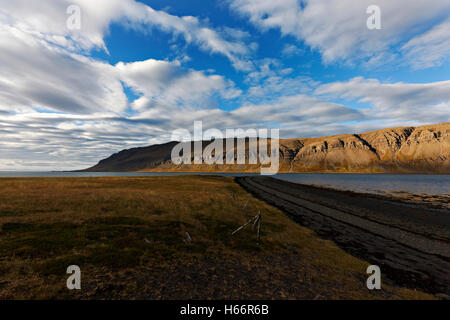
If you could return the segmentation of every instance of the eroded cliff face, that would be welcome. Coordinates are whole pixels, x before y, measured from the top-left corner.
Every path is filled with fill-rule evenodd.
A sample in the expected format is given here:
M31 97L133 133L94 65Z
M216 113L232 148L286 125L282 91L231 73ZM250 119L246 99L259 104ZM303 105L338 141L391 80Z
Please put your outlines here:
M308 171L327 170L338 171L342 169L355 168L361 168L371 164L377 160L377 156L370 146L363 141L356 135L344 135L342 136L329 137L319 141L308 141L309 139L304 141L304 147L299 150L293 160L292 169L295 171Z
M360 134L349 134L316 138L290 139L280 140L280 172L336 172L387 173L445 173L450 174L450 123L415 127L404 127L384 129ZM120 157L114 155L107 159L103 160L96 166L87 170L94 171L105 171L112 168L116 171L174 171L217 172L259 172L259 165L205 165L174 165L170 160L170 155L174 142L167 144L138 149L125 150L120 153ZM130 161L129 157L133 159L133 168L129 167ZM209 144L204 141L204 148Z
M283 148L293 150L293 145L302 146L296 149L296 154L289 159L285 157L282 161L284 172L288 163L291 168L287 171L300 172L332 171L337 172L425 172L450 173L450 123L425 126L415 128L411 127L393 128L369 132L363 134L343 135L327 137L283 141ZM286 150L283 154L287 154Z
M395 155L395 160L398 162L411 167L421 169L428 171L435 171L450 172L450 123L440 125L419 127L414 130L406 142L402 144L399 150Z
M360 135L373 149L377 153L379 160L384 161L388 161L392 160L400 149L403 144L407 141L411 134L415 129L414 127L407 127L405 128L395 128L376 131L366 133Z

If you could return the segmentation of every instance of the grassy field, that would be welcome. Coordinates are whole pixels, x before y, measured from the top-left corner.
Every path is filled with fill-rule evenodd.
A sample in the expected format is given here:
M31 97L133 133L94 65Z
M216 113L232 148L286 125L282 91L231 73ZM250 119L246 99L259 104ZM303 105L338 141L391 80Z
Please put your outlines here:
M127 178L32 178L0 179L0 299L428 299L433 297L423 293L391 286L384 278L381 290L368 291L365 284L367 263L347 254L331 242L318 238L315 233L291 221L278 210L253 198L228 177L197 176ZM248 220L243 208L248 199L248 215L253 216L262 211L262 240L258 247L255 233L250 226L232 237L231 232ZM80 266L82 273L82 289L70 291L66 287L66 268L73 264ZM186 241L186 231L193 241Z

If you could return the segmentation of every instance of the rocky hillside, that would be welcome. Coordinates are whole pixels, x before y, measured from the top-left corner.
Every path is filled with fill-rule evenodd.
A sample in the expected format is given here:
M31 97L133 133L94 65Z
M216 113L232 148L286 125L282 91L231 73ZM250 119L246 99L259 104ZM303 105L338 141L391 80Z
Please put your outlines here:
M415 127L402 127L385 129L359 134L350 134L313 138L288 139L280 140L280 172L392 172L411 173L415 172L432 173L450 173L450 123ZM165 144L149 146L149 147L124 150L101 161L95 166L85 171L174 171L197 172L259 172L259 165L174 165L171 161L171 150L178 142L170 142ZM207 146L210 142L203 142L203 147Z

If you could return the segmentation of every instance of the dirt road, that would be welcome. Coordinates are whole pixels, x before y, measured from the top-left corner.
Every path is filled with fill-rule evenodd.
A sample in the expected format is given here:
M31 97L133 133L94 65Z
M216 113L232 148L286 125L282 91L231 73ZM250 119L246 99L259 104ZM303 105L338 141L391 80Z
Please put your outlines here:
M439 210L417 205L412 205L377 196L320 188L292 183L268 177L241 177L235 179L239 184L255 196L281 209L290 217L297 222L317 232L320 236L332 240L349 253L381 267L382 273L399 285L420 289L432 293L450 297L450 212L446 210Z

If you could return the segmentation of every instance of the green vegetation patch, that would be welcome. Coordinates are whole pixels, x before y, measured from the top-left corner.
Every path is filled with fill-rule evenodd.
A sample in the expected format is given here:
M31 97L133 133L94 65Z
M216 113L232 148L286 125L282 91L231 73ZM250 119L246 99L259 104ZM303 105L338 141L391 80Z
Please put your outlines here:
M88 220L81 224L60 223L48 224L24 223L5 223L2 227L0 246L0 258L10 257L18 257L26 259L38 258L44 261L37 266L36 270L44 274L61 273L63 268L71 264L89 264L120 268L135 266L147 262L163 258L169 258L187 251L196 252L206 249L201 243L189 246L184 240L182 231L186 228L193 228L191 225L177 221L148 221L133 217L103 217Z

